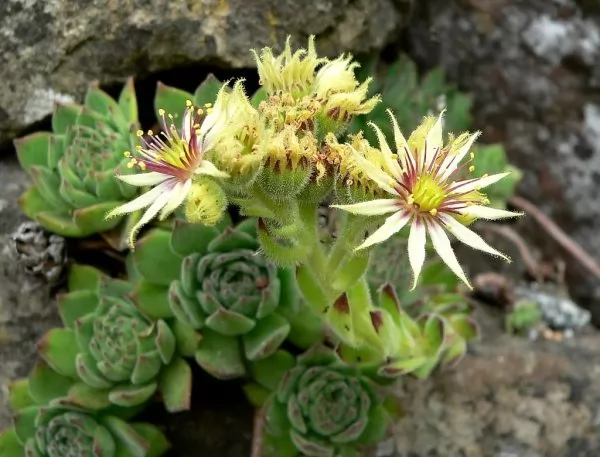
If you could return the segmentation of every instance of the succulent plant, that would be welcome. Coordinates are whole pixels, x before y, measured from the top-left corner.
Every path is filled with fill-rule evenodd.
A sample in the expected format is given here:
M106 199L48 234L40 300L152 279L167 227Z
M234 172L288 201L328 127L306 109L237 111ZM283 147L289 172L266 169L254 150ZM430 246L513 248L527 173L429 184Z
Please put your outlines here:
M184 360L177 356L177 339L166 320L150 318L137 308L127 296L133 289L132 284L122 281L112 280L91 267L75 266L71 273L70 282L71 292L60 296L58 300L59 313L66 328L56 328L48 332L38 343L38 349L43 359L57 372L80 383L87 394L80 400L84 406L91 407L86 401L102 404L111 404L127 407L143 404L159 391L168 411L177 411L189 408L189 401L191 386L191 370Z
M149 309L161 294L168 295L169 310L162 310L164 316L174 316L182 328L201 333L194 355L199 365L214 376L225 380L246 375L245 361L262 359L274 353L290 332L289 319L296 311L298 297L292 270L277 267L258 253L259 244L256 238L256 219L246 219L235 227L208 227L176 220L172 234L159 228L149 232L139 242L129 261L133 276L140 276L132 298L141 309Z
M28 378L14 382L9 387L9 404L14 413L14 428L9 429L0 434L0 456L10 457L158 457L168 450L170 444L158 429L152 425L144 423L128 423L127 419L137 411L111 407L105 408L87 409L77 400L86 394L68 379L55 371L42 361L34 369Z
M368 114L355 117L349 128L350 133L355 133L362 130L371 144L376 144L376 139L371 128L367 128L367 123L371 121L378 125L388 139L393 137L391 130L388 126L386 109L391 109L396 117L401 128L411 130L419 123L424 116L445 106L447 113L448 131L455 132L463 131L469 128L471 123L471 98L446 82L443 69L439 68L433 69L420 78L416 64L407 57L403 56L395 62L380 71L376 59L361 66L359 79L363 79L367 76L374 75L373 83L370 87L370 94L381 93L382 102L378 105Z
M356 368L346 364L331 350L317 345L297 358L297 364L284 373L275 391L267 401L266 405L267 441L273 455L280 457L295 456L318 457L353 456L358 454L361 446L375 443L383 438L389 426L390 417L383 403L383 397L377 390L377 386ZM272 384L272 367L265 364L259 368L257 380L270 379Z
M411 375L422 379L428 377L437 366L457 363L467 351L467 342L478 336L478 329L472 317L472 310L461 295L452 293L439 293L435 295L426 296L411 308L418 309L413 317L407 308L401 307L394 287L387 283L378 290L377 305L369 312L370 322L360 322L363 334L371 338L368 345L353 347L347 344L341 344L338 349L339 353L343 360L349 363L363 364L378 381L384 382L385 378L391 379L404 375ZM366 328L373 331L367 333Z
M19 200L26 215L50 231L66 237L82 237L111 230L122 222L122 218L106 220L105 216L107 212L132 198L136 192L135 188L114 178L116 168L121 173L128 173L127 162L124 153L134 148L136 137L132 134L138 123L137 105L133 82L131 78L124 87L117 102L93 84L88 91L83 106L72 104L56 104L52 118L52 132L38 132L14 141L20 163L34 183Z

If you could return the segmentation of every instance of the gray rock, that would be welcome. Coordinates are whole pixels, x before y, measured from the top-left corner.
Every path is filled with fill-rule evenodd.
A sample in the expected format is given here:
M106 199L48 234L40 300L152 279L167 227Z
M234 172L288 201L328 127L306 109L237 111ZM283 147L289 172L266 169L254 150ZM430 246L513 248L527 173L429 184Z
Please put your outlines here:
M296 45L305 44L308 34L318 34L318 46L322 52L330 54L346 51L364 52L381 48L399 24L411 0L308 0L301 2L293 0L133 0L120 1L108 0L5 0L0 3L0 81L0 144L11 139L23 128L49 114L55 101L79 100L91 79L106 83L122 81L128 76L202 62L233 67L248 67L253 65L249 48L268 46L280 47L288 34L293 34Z
M581 328L585 326L590 322L591 314L588 310L583 309L568 297L561 296L555 293L549 293L536 283L532 283L525 286L519 286L515 287L514 292L517 297L536 303L540 310L542 319L546 325L553 329L560 330L572 330Z
M0 224L0 399L0 430L10 425L10 413L6 405L7 384L10 381L27 375L37 358L35 347L36 340L49 329L60 324L55 304L48 287L31 277L13 257L9 249L10 235L24 220L15 200L27 186L27 178L15 159L3 158L0 162Z
M438 373L426 382L411 380L404 383L400 392L404 416L395 426L396 448L395 457L588 457L600 455L600 424L598 420L600 408L600 385L597 374L600 369L600 334L592 329L561 342L545 340L531 341L502 334L499 316L488 315L479 317L485 339L472 345L470 353L455 369Z
M473 94L476 126L484 131L484 140L505 143L511 161L526 171L519 192L533 201L593 256L600 258L600 106L597 95L600 84L600 11L597 1L553 0L427 0L415 5L416 11L409 27L410 47L412 56L426 66L443 65L450 79ZM562 257L569 262L567 269L573 294L586 302L590 299L600 300L600 281L594 279L545 235L531 218L527 218L529 237L550 258Z

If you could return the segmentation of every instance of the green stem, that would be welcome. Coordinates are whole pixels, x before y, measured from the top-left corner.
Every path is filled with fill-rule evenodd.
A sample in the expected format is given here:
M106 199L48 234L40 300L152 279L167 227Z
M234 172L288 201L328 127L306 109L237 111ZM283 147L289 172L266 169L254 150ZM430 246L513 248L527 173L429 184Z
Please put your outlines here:
M361 218L353 215L348 215L346 222L341 232L329 253L327 269L331 271L336 271L343 263L347 256L351 254L362 234L366 229L368 225L365 221L365 217Z
M318 206L314 204L300 206L300 216L303 227L302 234L303 232L302 240L311 246L311 253L305 263L313 272L316 278L320 281L321 285L325 291L330 291L331 280L331 273L328 267L328 260L320 240L320 236L318 220Z

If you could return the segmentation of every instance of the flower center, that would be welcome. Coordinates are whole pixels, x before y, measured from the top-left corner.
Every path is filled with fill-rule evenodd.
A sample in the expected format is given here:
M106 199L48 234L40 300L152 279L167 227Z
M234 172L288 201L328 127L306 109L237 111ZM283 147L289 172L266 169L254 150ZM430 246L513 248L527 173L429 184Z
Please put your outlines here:
M419 211L428 212L435 210L443 203L446 197L446 193L444 187L431 176L421 176L417 181L409 198L409 203L413 204Z

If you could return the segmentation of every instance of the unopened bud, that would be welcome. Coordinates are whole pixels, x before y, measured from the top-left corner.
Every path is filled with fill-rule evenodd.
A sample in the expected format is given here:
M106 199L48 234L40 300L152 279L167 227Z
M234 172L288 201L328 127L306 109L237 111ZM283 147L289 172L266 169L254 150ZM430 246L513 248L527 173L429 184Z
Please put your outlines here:
M225 194L221 187L215 182L208 178L204 178L194 183L191 188L186 199L185 206L185 216L188 221L192 223L199 223L208 226L214 226L221 220L227 209L227 199Z

